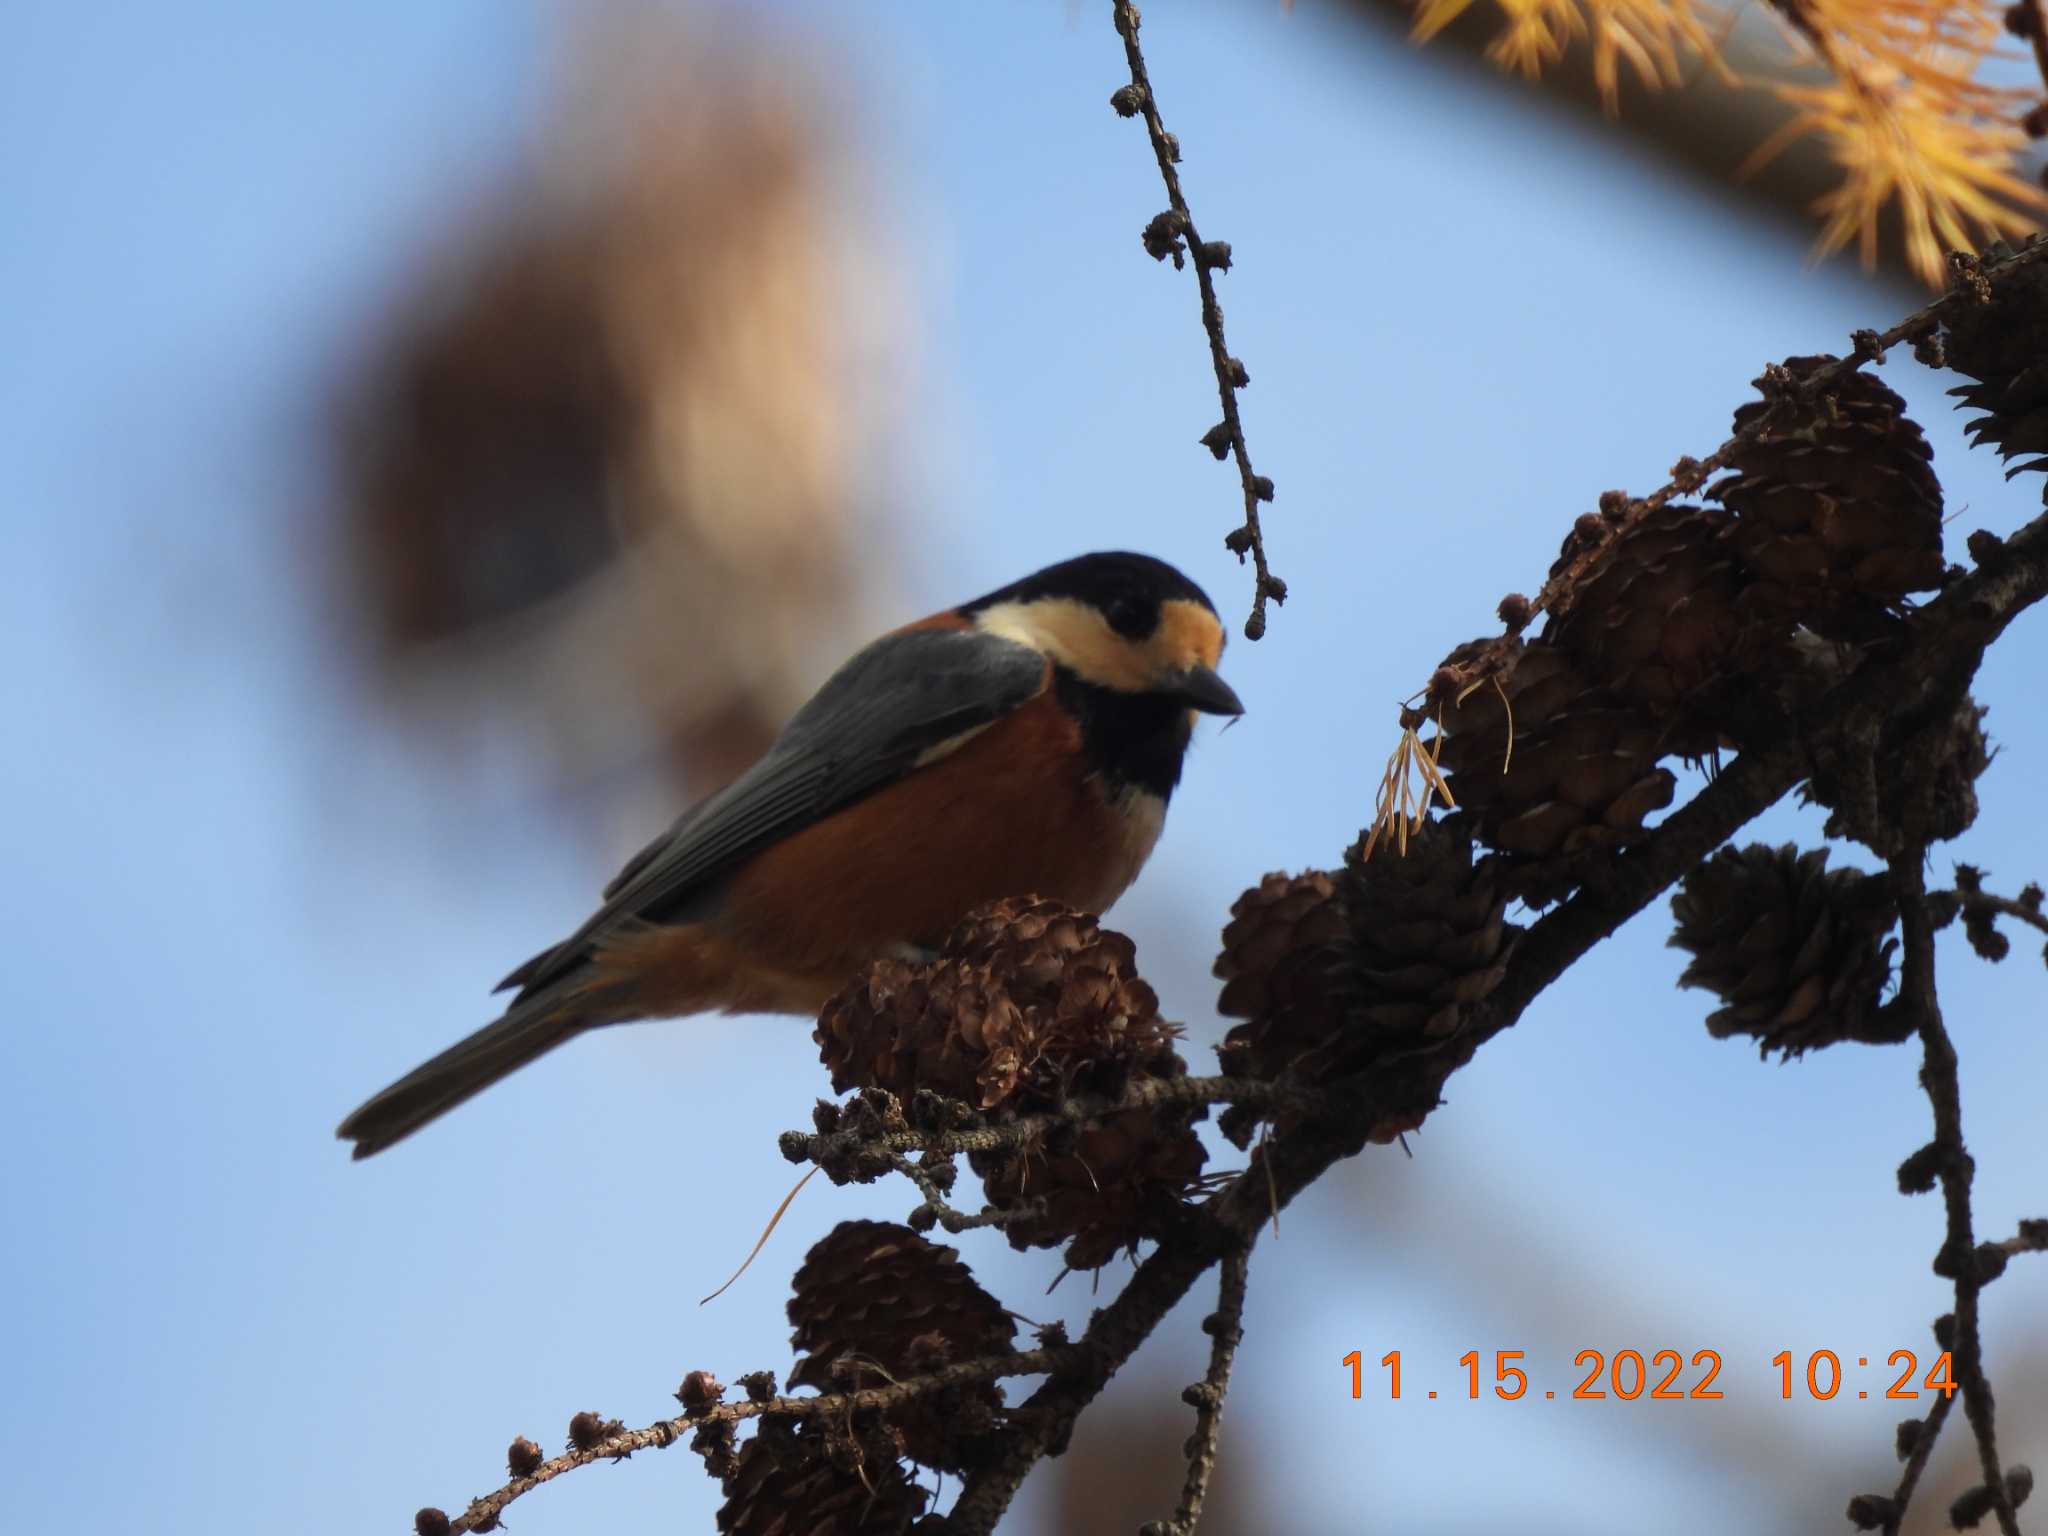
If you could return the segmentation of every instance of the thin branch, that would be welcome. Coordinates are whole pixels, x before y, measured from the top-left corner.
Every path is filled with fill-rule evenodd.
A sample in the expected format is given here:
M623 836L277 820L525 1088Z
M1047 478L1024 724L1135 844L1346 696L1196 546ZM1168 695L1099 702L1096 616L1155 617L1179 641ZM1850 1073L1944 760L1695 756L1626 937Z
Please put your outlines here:
M1057 1108L996 1123L945 1130L912 1129L869 1134L857 1128L819 1133L788 1131L778 1141L787 1160L822 1164L875 1157L886 1167L888 1155L920 1150L943 1154L1029 1149L1038 1145L1056 1127L1088 1124L1129 1109L1232 1103L1310 1117L1330 1112L1332 1095L1290 1083L1259 1079L1210 1076L1134 1079L1118 1099L1078 1094L1062 1101Z
M1113 20L1124 45L1131 81L1112 96L1112 104L1121 115L1142 115L1169 199L1169 212L1153 220L1146 230L1146 249L1159 260L1171 256L1177 268L1184 260L1179 241L1184 237L1200 289L1203 321L1220 398L1223 420L1201 440L1218 459L1231 453L1239 471L1244 500L1244 522L1226 538L1226 546L1242 560L1249 554L1255 567L1254 601L1243 630L1248 640L1258 641L1266 630L1266 602L1285 603L1287 584L1269 569L1259 508L1275 494L1271 479L1254 474L1240 416L1236 392L1250 382L1242 362L1230 354L1225 337L1223 315L1215 292L1214 273L1231 267L1231 249L1224 241L1203 242L1198 234L1178 176L1179 141L1164 128L1138 37L1141 21L1138 9L1127 0L1112 0Z
M1947 1220L1946 1238L1934 1262L1935 1273L1953 1280L1955 1300L1951 1338L1946 1342L1952 1370L1977 1447L1983 1482L2003 1536L2020 1536L2016 1516L1998 1459L1993 1392L1984 1370L1979 1324L1979 1296L1986 1277L1974 1243L1971 1197L1974 1163L1964 1143L1956 1051L1944 1025L1936 989L1934 931L1924 879L1925 847L1904 849L1891 860L1891 872L1901 914L1902 949L1900 999L1914 1013L1923 1045L1921 1082L1930 1102ZM1890 1530L1895 1532L1906 1506L1893 1509Z
M1979 1254L1988 1249L2002 1253L2008 1258L2031 1252L2048 1252L2048 1219L2035 1218L2022 1220L2015 1236L1979 1246Z
M1898 1536L1900 1523L1927 1464L1954 1401L1952 1393L1937 1393L1927 1416L1920 1420L1897 1487L1887 1502L1882 1519L1884 1536Z
M2019 0L2007 11L2006 24L2009 30L2029 40L2044 87L2048 87L2048 0ZM2037 138L2043 136L2034 128L2034 117L2025 120L2030 133Z
M1203 1323L1212 1338L1211 1359L1203 1380L1185 1390L1182 1398L1197 1410L1197 1427L1190 1441L1189 1466L1180 1502L1171 1521L1147 1523L1140 1536L1192 1536L1198 1526L1217 1459L1222 1413L1235 1356L1243 1336L1242 1324L1249 1262L1249 1247L1228 1252L1221 1261L1218 1308Z
M907 1216L906 1223L915 1230L924 1231L937 1224L950 1234L986 1227L999 1227L1036 1218L1045 1212L1044 1198L1029 1199L1007 1208L987 1206L978 1213L970 1214L951 1205L945 1198L945 1192L929 1171L901 1153L892 1153L889 1160L892 1169L913 1181L924 1201Z
M534 1471L472 1501L462 1515L450 1522L453 1533L493 1529L504 1510L519 1497L569 1471L602 1460L619 1460L640 1450L661 1449L708 1425L736 1423L769 1414L803 1418L840 1413L879 1413L931 1392L983 1381L1055 1373L1069 1367L1080 1353L1074 1346L1054 1346L967 1361L881 1387L813 1396L778 1395L759 1400L720 1404L704 1412L663 1419L642 1428L611 1435L584 1449L573 1449L541 1463Z
M1986 892L1959 893L1959 902L1964 911L1983 911L2013 917L2048 935L2048 917L2038 907L2029 907L2017 900Z

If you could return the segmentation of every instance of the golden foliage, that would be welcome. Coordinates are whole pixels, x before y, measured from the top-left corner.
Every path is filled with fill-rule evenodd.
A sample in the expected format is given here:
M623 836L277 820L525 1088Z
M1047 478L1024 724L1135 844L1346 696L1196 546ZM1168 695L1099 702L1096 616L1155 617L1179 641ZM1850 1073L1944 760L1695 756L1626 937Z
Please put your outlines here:
M1946 280L1945 253L2038 228L2048 195L2015 172L2033 99L2028 93L1988 86L1979 74L2000 43L2003 6L1990 0L1771 0L1792 48L1785 65L1810 77L1738 77L1722 60L1716 33L1730 14L1701 0L1491 0L1503 20L1487 56L1503 68L1536 78L1582 38L1592 45L1594 78L1606 110L1617 111L1622 61L1646 89L1678 84L1687 62L1712 68L1727 82L1771 91L1798 112L1749 158L1746 174L1807 134L1821 135L1843 181L1814 205L1823 226L1815 254L1823 257L1855 241L1866 267L1875 261L1880 218L1896 202L1910 264L1932 286ZM1417 0L1412 36L1424 43L1472 7L1474 0Z
M1488 58L1531 79L1559 60L1575 38L1590 36L1594 50L1594 75L1608 112L1618 111L1620 61L1625 59L1645 86L1677 85L1682 61L1690 55L1719 66L1718 51L1708 24L1720 18L1717 9L1687 0L1494 0L1505 17L1502 30L1488 49ZM1415 41L1425 42L1469 8L1474 0L1420 0L1413 30Z

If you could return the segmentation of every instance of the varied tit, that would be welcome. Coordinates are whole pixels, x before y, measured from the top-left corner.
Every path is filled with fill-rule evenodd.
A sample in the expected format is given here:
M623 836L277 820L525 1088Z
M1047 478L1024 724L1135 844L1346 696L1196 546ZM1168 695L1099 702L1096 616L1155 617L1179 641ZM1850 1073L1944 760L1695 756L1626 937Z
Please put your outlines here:
M1157 841L1197 712L1237 716L1243 705L1216 671L1225 635L1207 595L1177 569L1142 554L1100 553L1076 558L885 636L853 656L796 714L765 756L728 787L699 803L631 860L605 890L603 906L569 938L529 960L499 986L519 989L503 1016L373 1096L338 1127L360 1159L384 1149L572 1036L603 1025L708 1011L814 1013L877 956L926 954L975 906L1001 897L1036 893L1099 914L1130 886Z

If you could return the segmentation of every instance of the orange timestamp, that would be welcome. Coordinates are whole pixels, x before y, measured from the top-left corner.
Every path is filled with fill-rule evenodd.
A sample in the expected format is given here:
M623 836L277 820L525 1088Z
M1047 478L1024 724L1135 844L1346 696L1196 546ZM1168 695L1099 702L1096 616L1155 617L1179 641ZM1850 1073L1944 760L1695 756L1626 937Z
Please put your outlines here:
M1582 1349L1574 1356L1573 1368L1584 1373L1565 1396L1572 1400L1719 1401L1727 1394L1716 1385L1725 1366L1722 1354L1709 1348L1687 1354L1671 1349L1650 1351ZM1882 1400L1917 1400L1923 1389L1949 1396L1956 1390L1950 1352L1942 1351L1923 1375L1915 1352L1901 1348L1891 1353L1870 1387L1846 1387L1852 1397L1867 1400L1882 1381ZM1825 1401L1845 1395L1845 1360L1833 1350L1813 1350L1801 1362L1788 1349L1773 1356L1767 1364L1776 1369L1780 1397ZM1523 1350L1496 1350L1486 1362L1476 1349L1458 1356L1462 1393L1454 1393L1476 1401L1487 1388L1495 1399L1514 1401L1533 1395ZM1403 1353L1396 1348L1379 1358L1390 1401L1403 1398ZM1362 1399L1366 1392L1368 1367L1360 1350L1352 1350L1339 1362L1349 1370L1351 1398ZM1871 1369L1870 1356L1855 1356L1853 1369ZM1546 1400L1560 1397L1555 1388L1535 1394ZM1441 1395L1432 1387L1425 1394L1432 1401Z

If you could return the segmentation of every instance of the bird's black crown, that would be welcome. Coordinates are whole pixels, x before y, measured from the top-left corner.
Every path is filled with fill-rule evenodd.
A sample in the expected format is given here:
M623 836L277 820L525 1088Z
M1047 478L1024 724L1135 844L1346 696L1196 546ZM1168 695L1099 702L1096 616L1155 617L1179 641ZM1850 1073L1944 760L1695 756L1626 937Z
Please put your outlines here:
M1214 605L1203 590L1174 566L1150 556L1129 552L1103 552L1084 555L1052 565L964 605L959 611L967 618L999 604L1064 598L1082 602L1101 612L1117 635L1140 641L1156 631L1164 604L1174 600L1192 601L1214 614Z

